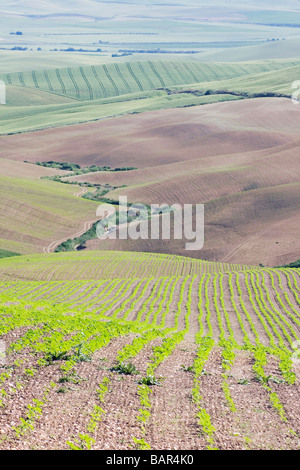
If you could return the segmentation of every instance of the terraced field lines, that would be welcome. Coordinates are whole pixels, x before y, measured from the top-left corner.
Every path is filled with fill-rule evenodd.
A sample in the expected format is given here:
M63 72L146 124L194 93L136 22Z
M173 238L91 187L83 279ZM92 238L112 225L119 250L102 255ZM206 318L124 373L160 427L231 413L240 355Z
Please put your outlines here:
M274 293L279 304L286 316L286 317L291 319L293 324L300 326L300 322L298 318L298 313L294 308L287 295L283 288L282 284L281 279L277 272L280 291L279 292L275 285L273 273L269 271L268 273L270 277L271 281L271 285ZM295 338L297 338L297 334L292 326L286 319L284 315L281 315L282 319L291 331ZM270 298L270 294L272 291L266 289L265 280L263 280L263 286L266 292L267 298L272 306L272 302ZM284 298L286 299L287 303L291 309L297 316L296 316L290 311L286 307L281 297L280 292L283 292ZM278 311L280 316L278 309L276 309L276 313Z
M160 74L159 74L157 70L154 66L152 62L149 61L148 63L150 66L154 75L157 77L162 87L166 87L166 85Z
M91 308L95 313L99 307L99 305L102 305L110 295L113 290L114 290L115 286L121 283L121 281L119 280L108 280L105 287L100 291L100 294L96 294L95 297L91 296L90 300L86 299L85 299L84 303L84 307L87 308Z
M205 290L205 303L206 317L206 321L208 328L208 332L210 337L213 337L214 334L211 322L211 318L210 303L210 299L209 295L208 288L210 282L211 276L212 275L208 273L207 277L206 275Z
M80 67L79 69L82 77L84 81L86 84L89 94L89 99L92 100L94 99L94 96L92 88L90 83L84 71L83 67Z
M126 313L123 313L128 303L137 301L136 300L137 294L139 292L140 288L143 284L146 281L142 280L137 283L137 284L131 295L125 300L124 300L118 308L116 308L111 316L111 318L117 318L120 312L123 312L122 319L125 317L126 320L127 310ZM128 314L130 311L129 309Z
M129 315L133 312L136 305L139 302L145 297L145 294L150 285L153 284L153 278L149 278L141 282L137 287L135 292L134 293L134 299L129 308L122 317L123 322L124 321L128 319ZM144 283L143 289L142 287L139 297L137 294L138 290L139 290L143 283ZM133 318L132 321L134 320Z
M97 313L101 315L105 315L109 314L109 312L115 305L117 301L123 297L124 293L123 291L127 291L132 285L136 281L132 280L117 280L116 285L119 288L114 292L114 289L115 285L113 284L108 294L115 293L112 296L110 295L108 300L101 302L101 307L97 309Z
M173 299L174 292L177 285L181 279L180 277L173 277L169 279L169 280L166 286L163 294L160 298L161 300L153 315L151 325L155 326L157 325L161 328L163 328L165 324L166 318L169 312L171 303ZM158 318L162 311L163 311L160 323L158 323ZM163 307L165 303L167 306ZM161 287L160 291L162 289L162 285ZM169 292L170 285L171 288Z
M255 273L256 279L256 284L254 288L258 290L255 290L258 299L257 291L259 291L260 296L260 300L259 302L262 310L265 315L268 319L274 330L277 336L279 341L279 345L285 350L285 344L282 337L274 323L271 319L271 316L275 322L281 329L288 342L288 343L292 344L292 340L286 329L283 325L283 323L286 324L286 320L282 316L275 308L270 299L268 299L272 305L272 309L269 308L266 303L264 297L257 273ZM261 282L264 283L264 278L262 278ZM252 279L254 278L254 274L252 272ZM252 285L254 286L254 282Z
M143 91L144 89L140 81L137 77L133 71L132 67L131 67L130 63L126 63L127 69L128 67L129 72L133 79L136 83L140 91Z
M119 90L115 82L110 74L106 65L103 65L103 69L106 75L106 76L111 84L114 90L114 92L115 96L119 96L120 94Z
M272 389L269 385L269 381L270 377L266 377L264 367L267 363L267 356L266 352L264 348L257 348L254 352L255 364L254 362L253 368L257 379L262 385L268 394L271 403L274 408L279 414L283 421L287 421L284 409L276 393L272 391Z
M85 434L79 433L78 437L74 442L68 440L66 444L67 444L71 450L91 450L96 441L93 437L100 423L105 412L103 408L103 404L105 401L106 396L109 390L110 379L109 377L105 377L99 385L99 387L96 391L97 399L101 406L95 403L93 410L90 414L90 418L87 425L87 429Z
M56 69L55 72L58 80L61 87L62 93L64 95L66 95L66 88L64 83L62 79L60 74L60 70L58 69Z
M107 96L107 92L105 87L98 74L95 66L91 66L91 69L94 76L101 89L102 94L105 99Z
M193 401L198 408L198 412L196 416L200 429L200 431L206 439L208 449L216 449L214 441L214 437L215 429L211 422L211 419L205 408L202 407L202 403L203 399L201 395L201 377L204 371L204 367L207 360L211 352L214 345L214 341L210 336L203 337L199 334L195 337L198 348L197 355L195 359L193 366L194 376L194 385L192 391L192 397Z
M127 92L127 93L131 93L132 91L128 83L125 79L125 78L121 72L118 64L115 64L115 69L116 71L118 76L123 83Z
M77 99L80 99L80 91L77 83L74 77L72 70L72 68L68 68L68 73L71 80L73 84L75 92L75 95Z
M49 78L48 71L46 70L44 70L44 74L45 78L48 88L48 89L50 92L54 92L51 82Z
M269 342L271 346L275 348L276 347L273 334L271 333L265 320L264 317L257 308L252 295L252 290L251 290L248 278L248 273L245 273L245 282L250 302L252 307L260 321L269 339ZM271 330L273 333L273 328L271 324L272 329ZM253 280L251 277L251 282L253 282ZM256 301L257 299L257 294L256 296ZM258 303L260 302L258 298ZM259 304L259 308L261 307ZM281 338L279 334L279 338Z

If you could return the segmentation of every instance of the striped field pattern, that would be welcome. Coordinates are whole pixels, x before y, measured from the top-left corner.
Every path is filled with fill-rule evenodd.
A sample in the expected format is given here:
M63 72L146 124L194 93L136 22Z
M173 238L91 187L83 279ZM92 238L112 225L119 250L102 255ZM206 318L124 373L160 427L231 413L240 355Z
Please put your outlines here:
M170 61L144 61L75 67L50 69L2 74L0 78L8 85L31 88L68 97L79 100L92 100L129 94L163 88L205 82L214 82L279 70L284 69L287 65L279 61L259 63L259 62L235 64L202 63L194 61Z
M260 425L270 429L270 423L279 429L281 442L270 444L282 448L293 448L298 445L299 421L294 419L293 406L298 406L297 390L298 370L294 363L295 345L300 338L300 274L298 269L274 269L203 262L182 257L144 253L90 252L12 258L0 260L0 322L1 342L6 344L6 365L0 376L1 405L6 412L14 414L14 424L7 423L6 414L0 415L2 448L30 448L34 441L37 448L78 449L104 449L111 445L120 449L163 449L166 435L172 436L171 448L196 449L259 448L265 447L254 429L251 441L242 423L250 409L254 420L258 397L261 408ZM246 411L241 390L242 384L249 389ZM178 426L174 426L173 412L178 414ZM64 409L69 409L67 422L62 414ZM295 401L290 403L288 392L294 394ZM232 439L234 428L241 439ZM106 439L110 429L112 433L111 441ZM213 386L213 405L209 399ZM130 425L127 410L130 406ZM49 438L55 434L55 443ZM266 435L264 439L275 439ZM154 388L161 381L161 387Z

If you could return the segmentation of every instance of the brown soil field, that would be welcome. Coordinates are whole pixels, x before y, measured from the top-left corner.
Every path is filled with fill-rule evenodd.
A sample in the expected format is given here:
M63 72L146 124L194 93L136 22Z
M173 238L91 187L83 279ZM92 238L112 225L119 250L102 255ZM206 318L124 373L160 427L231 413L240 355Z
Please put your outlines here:
M118 350L127 343L124 337L115 341L95 355L92 362L82 363L75 369L79 379L77 384L58 385L62 375L58 364L45 369L33 378L28 378L23 367L19 374L19 380L22 384L22 389L14 394L8 390L5 410L1 417L1 450L69 450L68 441L78 445L80 434L87 434L87 429L94 407L98 405L96 390L105 377L109 378L109 393L101 407L105 413L93 434L95 442L92 446L92 450L127 450L134 449L133 437L144 438L153 450L205 450L208 442L197 421L197 408L191 399L191 389L193 385L193 375L182 369L182 364L191 364L195 357L195 349L193 343L185 342L157 369L158 376L164 376L163 386L153 386L151 392L151 418L146 427L145 436L141 431L138 419L140 404L137 394L137 378L133 376L122 376L108 371L115 363L115 357ZM288 420L284 422L270 403L267 391L259 383L255 383L250 354L241 351L237 353L236 362L227 381L237 412L231 411L226 400L222 389L223 375L219 348L215 348L206 365L205 374L201 379L200 391L203 396L203 405L209 414L214 425L214 444L218 450L292 450L299 449L299 385L272 384L272 388L284 404ZM46 385L52 382L57 386L51 389L43 406L42 417L35 421L33 430L20 437L16 437L11 427L17 427L27 406L37 397L42 397ZM134 363L141 374L145 374L147 362L151 354L150 345L134 359ZM269 366L275 376L278 370L276 363ZM36 365L27 361L27 367ZM245 385L238 383L241 379L245 381ZM11 426L8 425L8 415Z
M45 176L53 176L61 173L61 171L52 168L48 168L36 165L34 165L18 161L11 160L1 157L0 160L1 172L1 176L13 177L18 178L25 178L29 179L34 178L39 178Z
M117 199L119 195L127 195L129 202L149 203L205 204L205 243L203 249L186 253L185 241L125 240L92 240L87 243L87 249L144 251L186 255L201 259L217 261L229 260L230 262L271 266L299 259L300 241L294 234L299 229L296 217L299 205L299 190L298 186L300 173L298 151L299 145L298 132L300 116L298 106L293 106L290 99L259 98L256 99L171 110L166 110L126 116L75 126L0 137L6 159L35 161L48 160L74 162L84 165L94 164L115 167L129 166L139 168L133 171L93 173L70 178L74 181L128 186L108 193L108 198Z
M200 250L186 251L187 239L179 240L174 239L171 229L171 240L118 240L91 240L87 242L88 249L115 250L145 252L174 253L206 260L221 261L240 264L273 266L292 262L299 258L300 240L295 234L299 231L300 184L287 184L251 191L246 191L214 199L205 203L204 247Z
M223 103L187 108L149 112L138 115L129 115L86 124L0 137L1 147L5 157L17 160L42 161L49 160L78 163L84 165L95 164L112 166L110 167L133 166L140 168L184 161L196 158L264 149L291 142L296 139L298 126L299 110L287 99L265 99L261 98L230 103Z

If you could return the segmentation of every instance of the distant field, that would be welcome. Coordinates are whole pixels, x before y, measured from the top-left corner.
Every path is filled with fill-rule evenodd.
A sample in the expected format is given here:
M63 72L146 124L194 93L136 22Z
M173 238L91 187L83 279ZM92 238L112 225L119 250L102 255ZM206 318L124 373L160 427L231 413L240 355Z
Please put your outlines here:
M298 244L287 234L281 235L281 223L287 222L297 230L294 214L298 207L297 146L299 111L288 98L272 97L277 94L289 97L293 91L291 84L298 79L300 67L297 59L230 63L206 63L195 60L177 60L137 60L73 67L41 69L1 75L7 84L7 105L0 108L2 118L1 133L10 135L0 135L2 166L2 174L12 178L23 177L29 178L57 174L57 170L51 170L23 163L49 160L90 165L139 168L133 172L83 175L74 179L79 183L126 185L126 188L109 193L107 197L117 199L119 194L127 195L130 202L153 203L208 203L206 243L204 249L192 256L219 261L227 257L236 262L246 259L249 264L277 265L282 262L290 262L297 258ZM56 218L51 214L48 231L42 234L39 222L34 236L30 235L10 216L2 239L23 245L23 249L0 245L12 251L30 253L35 245L39 251L53 251L59 242L79 233L79 225L74 231L65 220L58 234L53 225ZM118 249L185 254L181 243L162 243L159 247L153 242L131 244L103 243L96 240L87 243L89 249ZM81 230L87 229L94 218L96 204L76 199L72 208L78 207L76 222L82 221ZM77 194L73 186L59 185L54 198L56 205L64 207L64 189L73 197ZM267 201L283 196L284 216ZM6 203L3 213L24 195L17 191L18 196ZM253 214L253 223L249 225L243 217L243 209ZM267 213L255 211L256 198ZM285 197L285 185L291 185L291 199ZM78 202L91 204L86 215ZM224 239L224 231L231 224L234 228L228 237ZM283 162L288 158L294 170L288 170ZM268 237L271 237L271 248L267 251ZM247 250L250 245L254 251Z
M4 80L7 85L13 85L28 88L36 88L44 91L82 100L91 100L152 90L157 88L194 83L229 79L244 75L248 75L285 68L285 64L278 62L263 64L258 63L250 64L209 64L193 61L169 61L145 61L109 64L94 66L76 67L49 69L15 73L8 73L0 75L0 79Z
M298 80L300 69L299 65L288 66L290 65L287 61L286 66L283 70L260 73L250 76L251 75L222 81L212 81L205 83L199 83L198 87L194 85L192 88L201 88L211 87L212 90L224 90L224 89L238 92L259 93L266 93L266 92L283 93L290 97L295 90L292 87L293 82Z
M295 234L297 229L297 212L299 208L299 173L297 128L299 119L298 107L292 105L290 100L264 99L212 105L207 108L167 111L123 118L116 122L117 126L113 128L113 122L106 126L91 127L89 137L91 143L96 128L98 146L104 150L108 162L118 161L124 164L131 164L139 169L129 172L106 173L102 172L72 177L72 181L119 185L125 184L127 188L122 188L109 193L110 198L117 200L119 195L127 195L129 202L168 204L205 203L206 211L205 240L204 249L191 255L198 258L221 260L228 256L231 261L255 264L263 263L270 266L280 264L285 257L290 261L297 258L299 247ZM118 249L186 254L183 243L174 241L95 241L88 242L89 249ZM115 135L115 147L107 148L111 135ZM284 224L290 229L282 231Z
M224 95L194 96L188 93L180 94L169 97L166 91L151 91L150 92L131 94L129 100L128 95L100 100L86 101L63 105L54 105L10 107L2 122L0 134L15 134L51 128L59 128L72 125L76 125L87 122L100 121L104 119L112 118L128 114L135 114L153 110L176 108L203 105L223 101L232 101L240 98L226 94Z
M132 279L143 277L154 277L196 275L211 272L221 272L239 270L243 271L249 268L245 265L208 262L187 257L155 253L149 253L113 252L90 251L83 253L59 253L48 255L37 255L23 256L17 259L1 260L0 265L0 277L2 281L13 279L22 279L30 281L54 281L102 279L109 279L114 278L117 272L117 278Z
M193 107L182 109L158 111L120 117L113 119L91 123L16 135L1 136L2 155L6 158L22 161L44 161L47 147L47 160L72 162L84 165L93 164L124 167L128 166L142 168L212 156L259 150L289 143L297 139L297 124L300 110L287 99L258 99L254 100L215 104L205 107ZM285 121L281 120L284 111ZM229 118L233 120L234 125L229 122Z
M139 168L133 171L110 173L105 172L86 174L71 179L75 182L119 186L127 186L109 193L108 197L117 200L120 194L127 195L129 202L169 204L206 203L206 228L204 249L191 254L196 258L219 261L227 259L232 262L273 266L298 259L299 243L294 235L297 231L297 212L299 208L298 145L299 108L285 98L259 98L228 103L212 104L206 107L193 107L182 109L158 111L121 117L104 121L16 135L0 137L6 158L3 168L7 175L14 171L22 173L22 167L33 175L49 169L23 163L24 160L35 161L51 160L78 163L82 166L95 164L101 165ZM88 249L117 250L187 254L182 241L100 241L96 240L87 243ZM36 232L38 239L49 240L48 245L54 247L51 243L76 234L79 230L61 230L61 235L40 234L40 226ZM15 220L11 217L9 224L14 233L1 237L24 242L24 252L31 252L28 246L29 240L16 238L16 233L24 231L22 226L15 227ZM71 196L75 191L74 186L59 184L54 199L60 205L66 189ZM89 217L77 204L80 200L71 202L82 212L82 221L94 219L96 201L89 208ZM47 246L38 241L39 251ZM16 159L22 162L18 170ZM285 223L290 230L282 230Z
M299 58L300 54L300 38L296 37L278 41L277 40L264 42L263 44L245 44L237 48L231 48L219 50L211 50L207 49L201 56L202 60L216 62L239 62L263 60L285 59L290 60L290 58Z
M53 176L62 173L55 169L51 168L47 168L39 166L34 165L34 166L24 162L20 161L19 162L0 157L1 172L1 176L15 178L19 178L34 179L43 177L48 176Z
M287 61L283 60L241 63L208 63L191 60L156 60L138 61L134 60L130 62L111 63L79 67L57 68L10 73L0 75L0 79L6 83L7 105L0 108L1 134L24 132L43 128L63 126L127 114L159 109L200 105L242 98L235 95L222 94L221 91L253 93L270 92L280 92L292 96L291 83L297 79L299 74L298 60ZM171 94L165 90L178 87L185 89L188 93ZM199 90L198 96L190 93L190 88ZM210 95L200 96L211 89Z

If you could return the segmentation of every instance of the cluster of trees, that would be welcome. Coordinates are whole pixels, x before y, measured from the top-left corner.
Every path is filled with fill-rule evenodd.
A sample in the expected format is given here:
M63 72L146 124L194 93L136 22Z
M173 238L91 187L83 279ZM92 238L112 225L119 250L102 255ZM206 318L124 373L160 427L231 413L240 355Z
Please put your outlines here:
M47 162L36 162L36 166L37 165L50 168L54 168L62 170L71 171L75 171L81 168L80 165L79 165L75 163L70 163L62 162L64 163L59 162L49 161Z
M102 49L98 48L97 49L96 51L95 50L91 50L80 48L81 49L76 49L72 47L69 47L65 49L60 49L60 51L67 52L98 52L102 52ZM56 51L59 49L55 49L52 51Z

